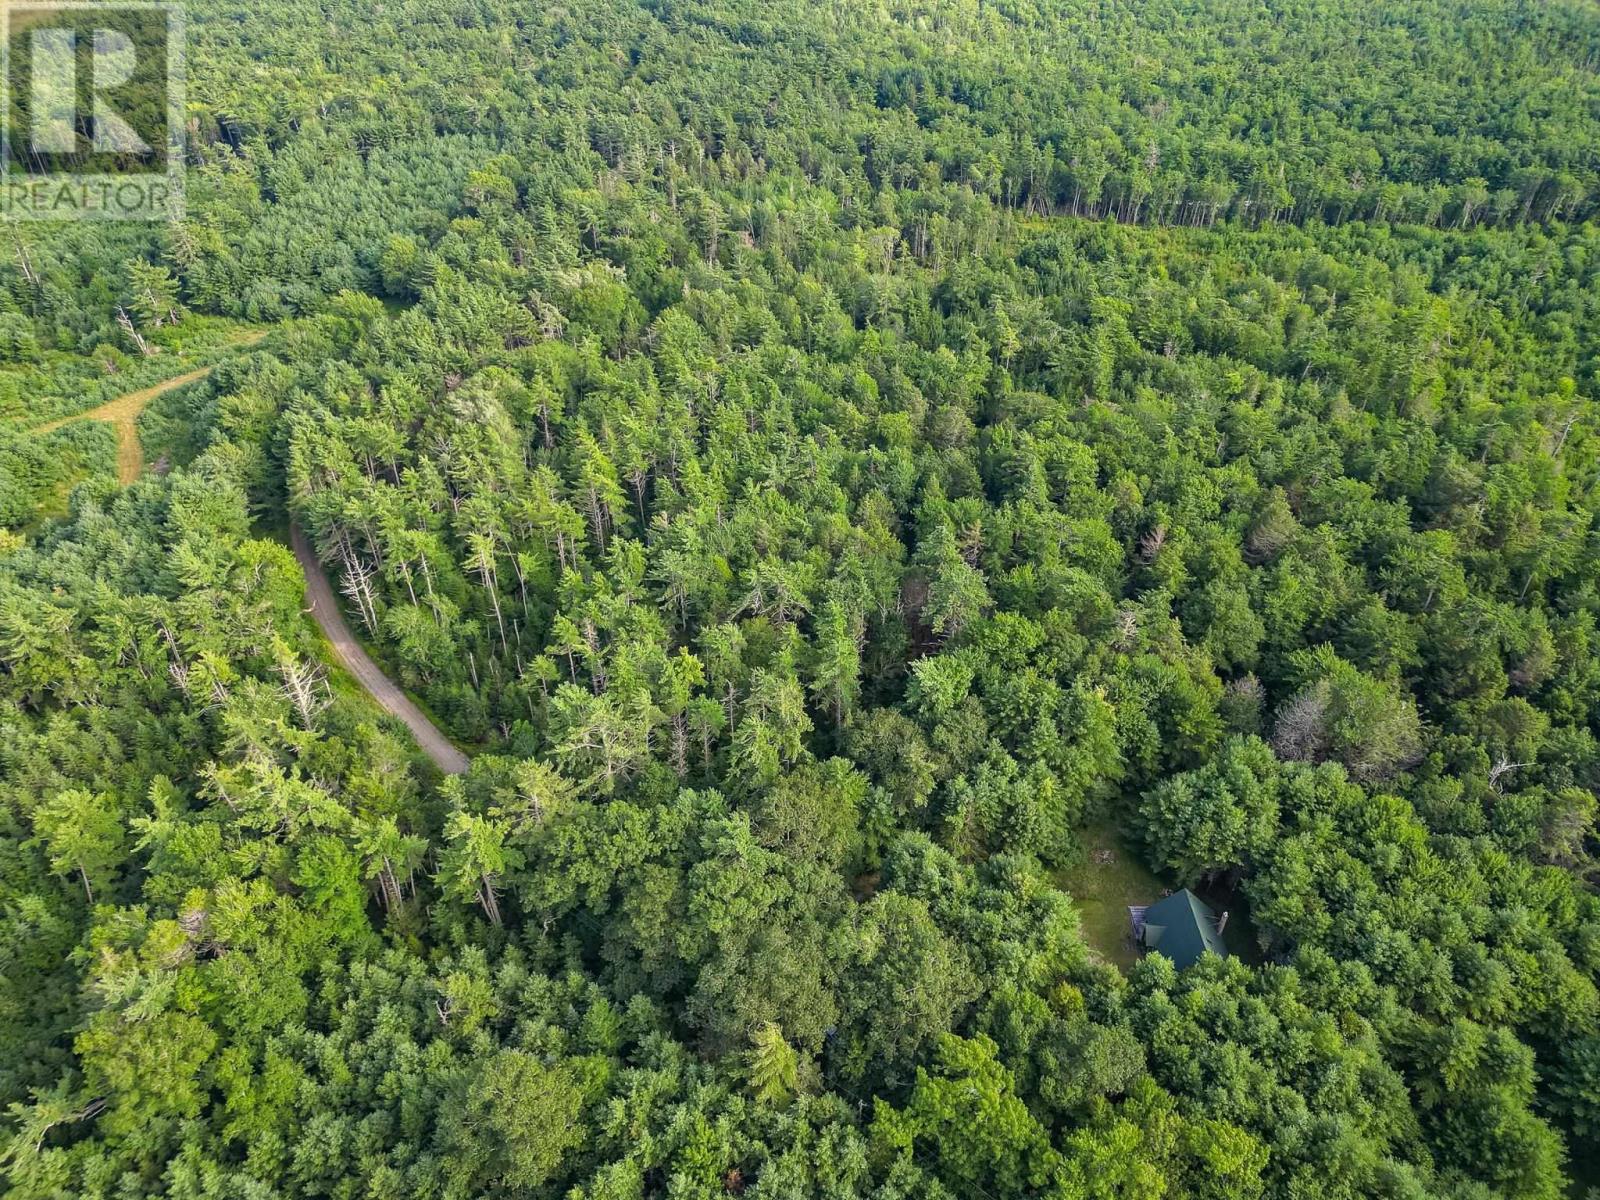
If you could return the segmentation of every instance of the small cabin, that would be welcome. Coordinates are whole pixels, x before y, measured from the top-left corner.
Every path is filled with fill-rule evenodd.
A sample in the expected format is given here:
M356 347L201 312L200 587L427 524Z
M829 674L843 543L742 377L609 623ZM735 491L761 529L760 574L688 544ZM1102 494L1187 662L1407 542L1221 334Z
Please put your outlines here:
M1129 908L1135 941L1145 951L1159 951L1181 969L1190 966L1206 953L1228 957L1222 936L1227 920L1226 912L1219 919L1211 908L1187 889L1182 889L1149 906Z

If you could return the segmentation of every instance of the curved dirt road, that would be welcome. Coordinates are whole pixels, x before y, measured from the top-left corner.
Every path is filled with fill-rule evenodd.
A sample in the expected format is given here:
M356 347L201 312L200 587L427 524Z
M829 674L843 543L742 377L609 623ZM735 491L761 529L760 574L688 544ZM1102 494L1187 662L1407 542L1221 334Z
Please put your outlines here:
M306 578L311 614L331 645L339 662L384 709L402 721L410 730L425 753L446 774L465 773L469 761L361 648L345 621L335 595L312 546L295 524L290 526L292 548Z

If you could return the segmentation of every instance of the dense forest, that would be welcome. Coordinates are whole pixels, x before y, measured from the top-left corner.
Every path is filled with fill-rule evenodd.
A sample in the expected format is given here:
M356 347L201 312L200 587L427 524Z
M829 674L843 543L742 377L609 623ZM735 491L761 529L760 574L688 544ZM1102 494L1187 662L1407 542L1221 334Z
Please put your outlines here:
M1558 1200L1600 1187L1600 15L1568 0L1283 1L903 0L880 6L740 0L572 0L537 9L494 0L195 0L189 11L189 211L180 223L8 224L0 244L0 1193L18 1200L477 1197L991 1200ZM289 527L309 538L366 649L472 760L444 775L335 663L312 621ZM1227 913L1227 955L1130 954L1127 907L1187 886ZM136 417L144 474L124 487L113 429L69 417L193 369Z

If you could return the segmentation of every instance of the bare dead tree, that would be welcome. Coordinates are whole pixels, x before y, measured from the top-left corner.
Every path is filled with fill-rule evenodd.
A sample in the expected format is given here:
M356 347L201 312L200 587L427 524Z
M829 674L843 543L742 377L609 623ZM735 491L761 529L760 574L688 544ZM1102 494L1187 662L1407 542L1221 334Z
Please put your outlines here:
M1121 609L1117 616L1114 643L1117 649L1125 652L1131 650L1136 643L1139 628L1138 611L1133 607Z
M369 633L375 634L377 630L376 601L372 585L373 573L360 559L351 554L346 560L341 582L341 592L354 603L361 618Z
M278 672L283 682L281 690L295 710L304 729L311 730L316 717L330 703L325 681L325 670L318 664L301 662L291 653L284 653L278 664Z
M1317 761L1326 753L1328 742L1327 714L1329 699L1327 684L1323 682L1300 693L1279 710L1272 738L1273 749L1282 758L1303 761Z
M150 356L152 351L146 341L136 328L132 319L123 307L119 305L116 311L116 319L119 326L126 332L136 345L142 356Z
M31 286L37 287L40 281L31 261L25 244L19 233L14 233L14 241L17 253L19 267L27 283Z
M1533 765L1529 763L1521 763L1511 762L1505 755L1501 755L1490 769L1488 777L1488 784L1496 793L1501 792L1500 783L1503 777L1515 770L1524 768Z
M1168 531L1166 524L1160 524L1148 532L1141 538L1140 547L1140 559L1146 565L1152 564L1159 554L1165 543Z

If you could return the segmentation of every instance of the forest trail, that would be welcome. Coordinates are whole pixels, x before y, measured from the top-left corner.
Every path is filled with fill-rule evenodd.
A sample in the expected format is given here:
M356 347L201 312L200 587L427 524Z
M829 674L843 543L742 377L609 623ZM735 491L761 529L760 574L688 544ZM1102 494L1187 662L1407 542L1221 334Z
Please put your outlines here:
M305 574L311 614L331 645L339 662L373 698L378 704L405 724L429 758L446 774L465 773L469 761L363 650L345 621L330 583L313 548L297 525L290 525L292 549Z
M128 393L94 409L51 421L34 428L33 432L42 435L82 420L96 420L112 423L117 433L117 470L119 482L126 486L136 481L144 467L143 450L137 434L137 418L151 402L160 396L209 376L217 364L212 364L179 375L149 387ZM242 335L233 345L241 348L253 345L266 336L267 331L261 330Z
M306 577L311 614L330 643L339 662L383 709L400 719L409 728L426 755L448 775L467 771L468 760L363 650L345 621L331 586L312 547L297 526L291 526L292 549ZM137 434L137 419L147 406L159 396L209 377L217 363L188 371L147 388L131 392L90 410L47 422L34 428L34 433L45 434L78 421L95 420L113 423L118 439L118 479L124 486L135 482L144 469L143 450ZM240 336L234 344L242 349L262 341L268 331L260 330Z

